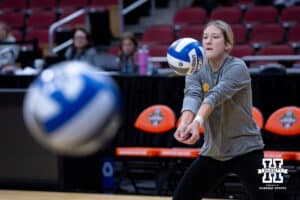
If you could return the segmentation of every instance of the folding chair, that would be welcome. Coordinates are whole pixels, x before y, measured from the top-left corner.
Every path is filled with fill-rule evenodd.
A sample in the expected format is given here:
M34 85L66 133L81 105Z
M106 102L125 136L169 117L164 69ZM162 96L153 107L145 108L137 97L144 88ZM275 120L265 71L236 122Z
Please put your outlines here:
M266 150L277 150L285 152L286 151L299 151L300 149L300 108L295 106L286 106L281 108L280 108L273 112L269 117L263 129L263 134L266 145Z
M178 34L178 38L189 37L193 38L200 41L202 40L202 36L204 28L204 26L202 25L185 25L187 26L183 26L179 31Z
M290 45L286 44L270 44L272 45L263 46L257 53L257 55L264 55L262 56L271 55L273 56L278 55L292 55L294 54L294 50L293 49ZM262 61L255 61L250 63L250 66L261 66L271 64L275 64L285 66L289 66L291 61L279 61L275 59L274 60Z
M250 56L254 54L254 49L249 45L235 45L231 51L230 53L231 55L236 57L241 58L245 56Z
M296 160L297 151L300 150L300 119L300 108L295 106L287 106L279 109L273 112L269 117L264 127L264 138L267 144L266 145L265 157L272 158L281 158L285 160Z
M180 26L190 24L204 24L206 20L207 13L206 10L200 7L185 7L176 11L175 15L173 19L173 24L176 26Z
M141 139L139 140L140 144L134 146L118 147L116 149L115 154L119 162L119 169L116 169L120 174L117 186L119 190L121 187L123 177L128 178L131 182L135 193L139 193L141 189L147 190L151 189L157 194L162 186L160 185L161 181L158 181L162 175L161 164L160 160L158 156L162 147L165 147L170 139L168 133L175 128L175 115L172 109L165 105L152 105L142 111L136 119L134 126L138 131L139 129ZM144 177L148 180L154 179L155 184L155 188L144 187L138 184ZM138 137L138 135L132 135L132 137Z
M4 13L19 12L25 12L25 11L27 7L27 0L2 0L0 6L0 10Z
M73 1L65 0L60 0L58 5L58 9L59 8L66 11L75 11L77 9L84 8L88 5L88 1L84 0L71 0Z
M298 23L300 23L300 17L299 15L300 11L300 7L298 6L291 6L282 10L281 14L280 15L280 20L283 26L286 27L290 27Z
M254 46L254 48L260 47L269 44L279 44L283 43L284 39L285 30L279 24L275 23L273 24L261 24L254 27L251 33L250 39L250 43Z
M109 47L109 49L107 51L107 53L115 56L119 56L120 52L120 47L118 46L113 46Z
M272 113L270 117L268 119L264 128L265 130L277 135L289 137L290 136L295 136L300 134L300 108L295 106L287 106L279 109Z
M41 11L37 12L32 12L32 13L28 18L26 22L26 25L28 30L37 29L46 29L48 30L52 23L54 23L56 20L56 15L54 12L44 11Z
M238 44L247 44L248 42L248 31L246 27L244 25L240 24L235 24L231 25L232 29L235 39L235 43Z
M23 13L19 12L15 13L11 12L9 13L5 13L0 15L0 21L2 21L8 24L13 29L17 29L21 30L25 27L25 23L24 18L25 20L25 15ZM1 7L0 9L1 11Z
M249 27L251 27L257 24L264 23L276 23L278 14L276 8L275 8L272 6L253 6L246 11L244 17L244 23Z
M241 20L242 16L241 10L239 8L235 7L220 7L213 10L210 16L210 20L215 20L219 19L224 21L230 24L239 24Z
M253 106L252 111L253 118L255 121L258 127L261 129L263 128L264 120L263 114L262 113L258 108Z
M149 49L149 56L154 57L164 57L166 56L169 45L165 44L158 44L156 45L150 46Z
M75 28L86 28L87 24L89 23L89 19L87 15L82 15L78 17L59 27L61 28L58 29L63 30L73 30ZM59 18L60 19L62 19L72 14L74 11L66 9L66 11L62 12Z
M297 24L295 25L288 30L287 37L287 41L288 41L287 43L291 45L294 49L298 49L300 45L300 33L299 35L300 29L300 24Z
M30 10L34 12L40 11L43 10L50 10L54 12L57 6L57 4L56 0L31 0L29 6L29 10Z
M39 47L42 48L43 48L48 45L48 41L49 39L48 34L48 30L46 29L38 29L36 30L30 30L30 31L26 33L25 40L30 40L37 39L39 44Z
M171 44L175 39L175 34L172 26L168 25L163 25L154 25L145 30L145 31L142 36L141 40L142 44L146 44L150 45L157 44Z

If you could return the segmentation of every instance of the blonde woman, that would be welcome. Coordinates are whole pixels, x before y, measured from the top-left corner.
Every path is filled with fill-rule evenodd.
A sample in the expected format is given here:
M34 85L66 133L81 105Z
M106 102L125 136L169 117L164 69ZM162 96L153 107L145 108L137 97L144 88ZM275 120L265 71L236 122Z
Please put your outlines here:
M272 199L271 192L264 190L260 190L260 186L263 186L262 180L262 176L257 173L258 169L262 168L262 163L264 143L260 132L252 118L252 98L251 79L246 65L242 60L229 55L234 43L233 33L231 27L223 21L218 20L209 22L205 27L203 32L202 43L206 57L202 68L196 73L186 77L182 113L182 120L180 125L174 134L175 139L185 144L193 144L199 139L199 135L198 131L200 126L204 125L204 143L201 149L201 154L191 165L178 185L173 198L175 200L199 200L210 190L228 173L235 173L240 177L241 181L248 190L250 199L261 199L265 200Z

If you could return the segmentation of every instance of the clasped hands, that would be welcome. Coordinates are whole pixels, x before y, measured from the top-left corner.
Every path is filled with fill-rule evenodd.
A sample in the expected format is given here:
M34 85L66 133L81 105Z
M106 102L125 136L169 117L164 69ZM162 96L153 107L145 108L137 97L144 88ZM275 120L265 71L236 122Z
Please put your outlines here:
M185 144L192 145L196 143L199 139L200 137L199 133L199 129L201 125L202 124L195 120L194 120L189 124L187 124L181 123L177 129L174 134L175 139L180 142Z

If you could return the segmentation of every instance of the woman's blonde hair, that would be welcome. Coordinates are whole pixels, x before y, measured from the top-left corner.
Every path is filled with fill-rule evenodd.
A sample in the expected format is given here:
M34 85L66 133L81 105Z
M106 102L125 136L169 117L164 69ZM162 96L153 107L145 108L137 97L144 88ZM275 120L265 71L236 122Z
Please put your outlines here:
M204 30L209 26L213 26L212 25L218 28L222 31L225 41L225 43L231 45L231 49L233 47L234 43L234 36L231 26L227 23L221 20L213 20L215 21L211 21L205 25Z
M0 21L0 29L4 30L7 34L7 36L10 32L10 27L4 22Z

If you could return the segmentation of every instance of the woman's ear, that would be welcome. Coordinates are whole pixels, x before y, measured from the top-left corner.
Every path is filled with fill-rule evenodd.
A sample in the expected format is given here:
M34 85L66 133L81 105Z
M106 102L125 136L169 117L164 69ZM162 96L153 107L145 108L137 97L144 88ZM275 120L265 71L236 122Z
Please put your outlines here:
M227 52L231 50L233 47L233 45L227 42L225 45L225 49Z

